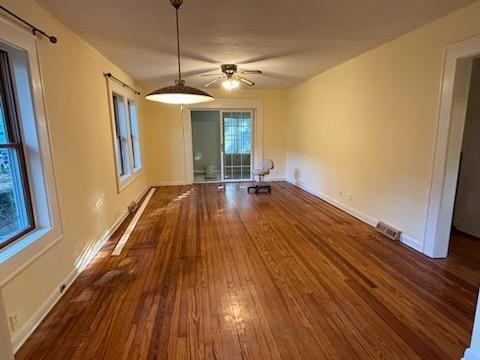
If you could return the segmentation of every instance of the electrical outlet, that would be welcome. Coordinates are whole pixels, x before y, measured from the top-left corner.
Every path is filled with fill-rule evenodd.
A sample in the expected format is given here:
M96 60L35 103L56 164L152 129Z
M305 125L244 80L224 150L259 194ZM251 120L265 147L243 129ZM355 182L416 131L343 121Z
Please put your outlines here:
M9 320L10 330L11 328L12 333L16 331L19 325L18 313L14 312L15 313L11 313L8 318Z
M353 198L352 194L350 194L348 195L348 199L350 202L354 199Z
M118 211L114 211L114 218L115 220L119 218L119 212Z
M339 196L342 197L343 197L343 190L339 190Z

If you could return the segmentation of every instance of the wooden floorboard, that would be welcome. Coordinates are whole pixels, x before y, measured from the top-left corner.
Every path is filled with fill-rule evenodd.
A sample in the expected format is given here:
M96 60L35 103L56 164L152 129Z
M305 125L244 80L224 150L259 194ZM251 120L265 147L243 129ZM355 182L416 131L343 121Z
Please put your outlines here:
M469 344L480 274L480 243L478 239L454 235L449 259L432 260L399 243L383 237L370 227L311 195L287 183L273 183L272 194L247 194L246 184L206 184L157 188L119 258L109 256L127 225L123 224L16 355L16 359L129 359L454 359L459 359Z

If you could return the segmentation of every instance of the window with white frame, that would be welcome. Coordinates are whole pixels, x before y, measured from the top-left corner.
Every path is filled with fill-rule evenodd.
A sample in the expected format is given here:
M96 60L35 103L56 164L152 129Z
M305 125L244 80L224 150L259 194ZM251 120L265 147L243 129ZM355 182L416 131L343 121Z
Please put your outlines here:
M26 162L18 118L18 110L9 54L8 51L0 50L0 248L5 247L34 228L34 222L26 166Z
M116 165L118 190L120 191L133 180L142 168L141 153L141 148L139 134L139 127L137 109L135 101L132 97L128 90L109 79L111 111L113 137Z
M11 277L61 238L61 227L57 201L52 162L50 155L50 145L44 105L42 85L38 63L36 44L36 38L24 30L0 18L0 283Z

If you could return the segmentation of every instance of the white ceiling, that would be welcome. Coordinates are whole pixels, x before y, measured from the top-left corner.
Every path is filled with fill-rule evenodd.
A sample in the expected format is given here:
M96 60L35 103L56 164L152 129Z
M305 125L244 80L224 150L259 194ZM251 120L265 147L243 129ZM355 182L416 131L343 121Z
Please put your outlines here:
M241 69L260 69L265 74L245 76L257 83L253 88L274 89L286 89L344 61L475 1L474 0L306 0L302 2L297 0L185 0L180 10L181 61L183 75L188 85L200 87L212 78L199 77L203 73L216 73L222 63L237 63ZM155 88L172 84L177 77L175 27L175 10L167 0L36 0L42 6L134 78Z

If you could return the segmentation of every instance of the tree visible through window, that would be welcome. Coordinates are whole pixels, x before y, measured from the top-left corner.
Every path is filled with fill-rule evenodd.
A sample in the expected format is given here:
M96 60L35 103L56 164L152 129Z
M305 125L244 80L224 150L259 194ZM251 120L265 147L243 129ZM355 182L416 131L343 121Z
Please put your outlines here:
M225 152L227 154L235 154L250 153L251 151L252 128L250 112L235 112L233 113L223 113Z
M32 209L27 177L25 160L18 119L18 113L8 53L0 49L0 248L4 247L34 228Z

